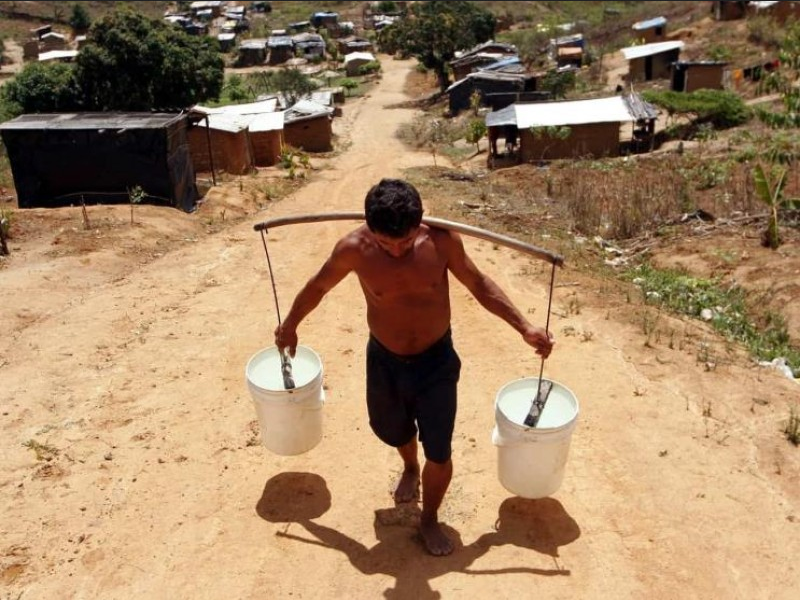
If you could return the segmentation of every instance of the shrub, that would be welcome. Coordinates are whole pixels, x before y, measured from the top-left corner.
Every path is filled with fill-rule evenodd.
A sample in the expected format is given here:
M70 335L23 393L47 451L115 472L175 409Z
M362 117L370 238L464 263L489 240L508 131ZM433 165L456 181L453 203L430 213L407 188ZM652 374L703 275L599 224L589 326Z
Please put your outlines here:
M719 129L734 127L747 122L752 117L752 112L739 95L729 91L719 90L702 89L689 93L670 91L656 91L652 90L642 92L643 99L666 110L671 117L678 115L692 118L698 123L710 123Z
M358 71L360 75L367 75L379 72L381 68L380 62L376 61L371 61L359 67Z

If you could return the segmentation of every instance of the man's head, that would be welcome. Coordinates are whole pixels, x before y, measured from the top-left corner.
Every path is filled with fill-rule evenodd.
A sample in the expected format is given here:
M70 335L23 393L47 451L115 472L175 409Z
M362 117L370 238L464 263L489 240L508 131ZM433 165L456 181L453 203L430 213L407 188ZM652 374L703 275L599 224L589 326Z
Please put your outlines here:
M375 234L390 238L404 238L420 226L423 212L421 200L419 193L414 186L402 180L385 178L368 191L365 201L365 210L366 222L370 230Z

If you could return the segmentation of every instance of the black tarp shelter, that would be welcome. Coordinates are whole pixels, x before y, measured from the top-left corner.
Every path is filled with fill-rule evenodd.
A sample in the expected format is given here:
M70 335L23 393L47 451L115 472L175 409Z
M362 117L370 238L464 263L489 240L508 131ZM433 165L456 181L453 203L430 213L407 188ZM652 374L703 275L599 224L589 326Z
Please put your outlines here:
M187 119L184 113L70 113L26 114L0 124L0 132L9 157L20 208L53 207L81 203L81 198L88 204L129 202L128 190L139 185L146 193L148 202L164 203L192 212L198 196L187 136Z

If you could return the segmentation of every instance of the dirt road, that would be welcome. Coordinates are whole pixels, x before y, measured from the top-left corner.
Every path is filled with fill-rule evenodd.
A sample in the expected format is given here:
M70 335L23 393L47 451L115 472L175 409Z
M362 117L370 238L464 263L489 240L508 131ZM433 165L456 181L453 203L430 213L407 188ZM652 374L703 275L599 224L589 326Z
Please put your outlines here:
M459 544L451 557L428 557L416 536L416 510L395 507L389 494L400 467L395 451L382 446L369 431L363 397L364 307L357 281L348 277L300 327L301 342L321 354L325 371L324 439L314 450L296 457L278 457L256 443L255 414L243 375L248 357L270 343L276 320L261 240L251 227L264 218L299 213L361 209L364 192L383 176L401 176L404 168L432 161L430 155L408 152L393 136L398 125L413 118L413 111L383 108L399 101L411 62L384 59L384 78L370 96L347 104L340 134L350 146L296 194L237 225L200 239L180 232L186 217L162 208L164 232L195 239L138 262L122 243L83 254L58 254L77 217L67 209L52 212L53 231L39 243L20 241L0 273L0 395L2 520L0 524L0 581L4 598L45 599L216 598L600 598L795 598L800 577L800 454L779 431L799 393L796 385L775 372L709 355L711 337L701 326L674 322L675 343L646 346L646 318L636 327L629 315L638 309L567 266L557 274L552 327L558 343L544 373L573 389L582 405L562 487L551 499L523 500L504 490L497 479L493 402L498 389L510 380L539 374L536 356L506 324L482 310L457 282L453 290L453 337L463 362L460 404L454 448L455 477L440 515ZM268 235L280 302L286 306L350 224L338 222L275 228ZM467 239L468 252L539 325L546 313L548 265L486 242ZM428 198L429 215L436 216L436 198Z

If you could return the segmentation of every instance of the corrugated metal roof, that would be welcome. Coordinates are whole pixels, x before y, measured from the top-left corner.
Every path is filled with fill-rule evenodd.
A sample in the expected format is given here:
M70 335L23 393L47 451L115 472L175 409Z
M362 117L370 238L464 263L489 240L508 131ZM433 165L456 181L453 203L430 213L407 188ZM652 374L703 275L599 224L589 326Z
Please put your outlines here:
M194 110L208 114L218 114L222 113L244 115L276 112L277 108L277 97L273 97L254 102L228 105L217 107L207 107L200 105L193 106Z
M372 53L366 52L354 52L344 55L344 63L346 64L354 60L359 60L374 61L375 57Z
M512 104L500 110L490 112L486 117L485 121L487 126L491 127L509 125L516 125L517 121L516 117L515 106Z
M331 106L333 103L333 92L329 90L319 90L311 93L310 96L310 100L321 105L326 106Z
M484 52L486 48L499 48L501 53L516 53L518 49L514 45L501 42L492 41L488 41L477 45L470 49L463 51L458 51L454 54L456 60L478 53Z
M479 68L480 71L489 71L500 70L506 67L511 65L520 64L520 60L519 56L509 56L488 65Z
M44 52L39 54L38 59L39 62L43 62L53 60L58 60L67 59L71 60L76 58L78 54L78 50L52 50L54 51Z
M308 99L304 99L299 101L284 112L284 124L322 116L330 116L334 111L333 107L324 106Z
M96 113L88 112L86 113L64 113L26 114L1 124L0 129L13 130L87 130L110 129L160 129L184 118L184 114L166 113L116 113L106 112Z
M249 130L254 133L266 131L278 130L282 130L284 125L284 112L278 111L279 112L264 113L253 115L249 124Z
M643 30L666 25L667 19L662 16L651 18L651 19L641 21L633 24L632 28L635 30Z
M240 48L245 49L266 49L267 45L267 40L262 38L252 38L247 40L243 40L240 45Z
M514 104L517 126L522 129L545 126L567 126L596 123L617 122L625 122L637 120L631 113L628 103L620 96L613 97L572 101L547 102L530 104Z
M234 133L238 133L242 131L247 130L252 117L248 115L241 115L226 113L212 113L208 115L208 125L210 129ZM201 120L196 124L205 128L206 120Z
M288 110L307 115L317 114L319 113L332 114L333 110L331 107L325 106L309 99L302 99L295 103L295 104Z
M626 60L631 60L682 48L685 42L679 41L668 41L666 42L661 42L628 47L621 50Z
M324 46L324 38L319 34L308 32L304 32L292 36L292 40L296 43L322 43Z
M289 47L293 46L293 39L289 36L272 36L267 39L266 45L269 47Z
M465 84L473 79L488 81L506 81L523 83L528 77L533 77L535 75L514 73L506 73L502 71L485 71L481 70L467 74L466 76L450 85L444 92L447 93L460 86Z

